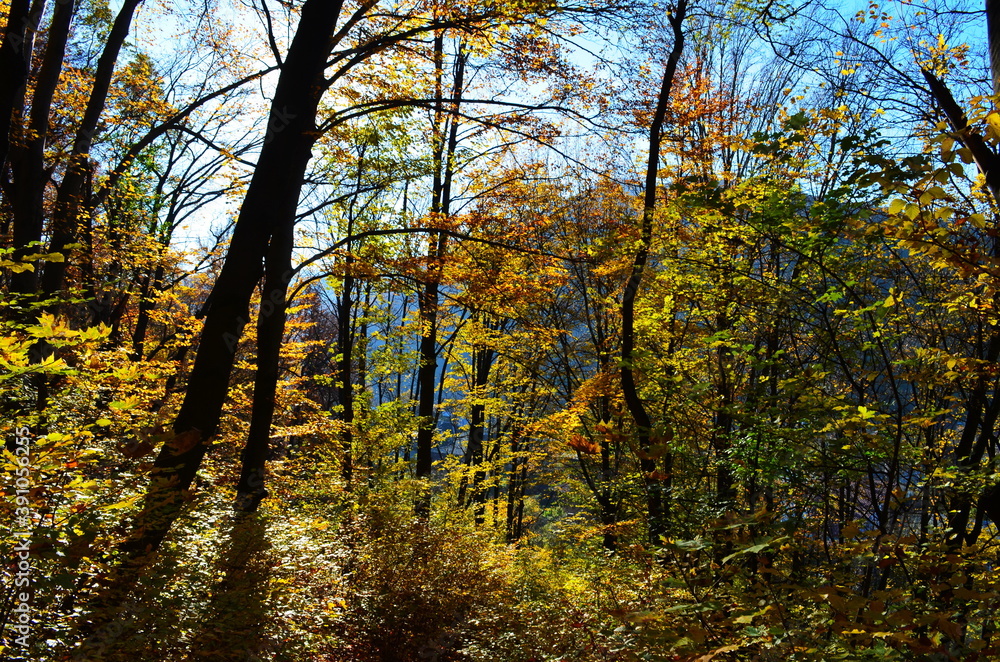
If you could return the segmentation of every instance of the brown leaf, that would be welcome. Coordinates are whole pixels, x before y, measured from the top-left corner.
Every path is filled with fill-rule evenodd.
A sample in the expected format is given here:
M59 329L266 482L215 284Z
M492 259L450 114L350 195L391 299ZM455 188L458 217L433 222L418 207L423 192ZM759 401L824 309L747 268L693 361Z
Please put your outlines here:
M939 618L936 625L939 630L949 636L952 640L957 642L962 640L963 636L962 627L959 623L945 618Z
M127 443L122 450L123 455L130 459L136 459L145 456L154 450L155 446L153 442L146 440L138 442L134 441Z
M600 452L600 448L598 444L580 435L573 435L568 442L568 445L575 450L581 453L588 454L596 454Z

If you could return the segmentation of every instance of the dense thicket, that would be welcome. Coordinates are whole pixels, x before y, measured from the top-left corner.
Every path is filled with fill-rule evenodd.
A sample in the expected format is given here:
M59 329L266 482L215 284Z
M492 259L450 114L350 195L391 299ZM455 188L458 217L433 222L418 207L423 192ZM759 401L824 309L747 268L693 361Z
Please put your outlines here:
M1000 321L1000 131L997 8L926 2L832 10L813 3L457 2L368 0L114 5L98 0L4 0L0 68L0 427L4 431L2 658L14 660L991 660L1000 655L999 511Z

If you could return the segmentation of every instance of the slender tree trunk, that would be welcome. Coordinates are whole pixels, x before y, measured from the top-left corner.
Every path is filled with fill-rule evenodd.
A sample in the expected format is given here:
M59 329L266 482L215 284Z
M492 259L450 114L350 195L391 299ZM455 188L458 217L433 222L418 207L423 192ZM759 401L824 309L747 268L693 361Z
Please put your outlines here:
M267 460L280 366L280 350L285 330L288 285L292 276L291 254L293 246L294 224L288 222L272 239L265 261L265 275L257 321L257 368L255 376L250 426L246 443L241 456L241 473L233 509L244 512L255 512L261 501L269 495L265 485L265 465Z
M719 508L728 511L734 507L736 498L733 474L727 454L730 448L734 422L731 409L733 405L733 388L727 373L727 364L732 357L732 352L724 346L718 349L716 357L717 361L718 379L716 386L719 402L712 433L712 443L716 461L716 495ZM717 321L718 330L731 330L731 324L726 314L719 314Z
M348 253L342 294L337 307L338 315L338 334L337 345L338 361L337 365L338 387L338 402L342 408L341 421L345 424L341 433L342 457L341 473L347 489L351 490L353 474L353 443L354 401L352 368L354 343L352 325L354 277L350 274L354 258Z
M116 17L97 65L92 90L80 125L77 130L66 173L59 187L53 217L49 253L65 253L68 245L76 241L79 234L80 213L84 208L84 190L92 168L89 156L98 128L99 120L106 103L118 57L127 37L135 11L142 0L126 0ZM41 279L42 290L47 299L61 289L68 259L67 255L63 261L47 263ZM89 224L91 220L88 209L82 222Z
M528 461L526 457L521 463L521 469L518 484L518 495L513 537L515 541L519 539L523 536L523 520L524 512L525 490L527 481Z
M145 341L149 325L151 312L154 308L154 296L160 291L165 273L164 267L160 263L151 274L148 273L141 288L136 325L132 337L132 352L130 358L134 361L138 361L144 358Z
M480 526L484 521L486 492L481 487L487 476L483 468L484 455L485 405L477 401L471 409L468 445L466 455L466 463L472 473L471 493L467 503L475 505L475 523ZM477 348L473 353L473 380L471 392L472 397L477 399L485 393L495 353L490 348Z
M666 112L666 105L672 89L674 75L684 46L682 26L686 13L687 0L680 0L669 21L673 31L674 43L668 58L649 135L649 153L646 171L643 212L640 230L640 242L622 300L622 358L621 381L624 399L635 425L640 455L640 468L644 476L650 542L658 544L666 529L666 521L669 507L664 505L664 488L668 487L657 473L656 460L650 455L652 422L638 391L635 378L635 303L647 261L652 240L653 219L655 210L661 132ZM672 466L672 460L664 455L667 480Z
M12 204L14 213L13 241L19 252L14 255L20 257L36 252L37 248L28 248L31 243L41 241L44 221L44 191L51 173L46 170L44 162L46 141L49 129L49 115L61 72L75 7L74 0L55 3L48 34L48 40L32 96L27 135L22 146L10 155L14 192ZM11 279L11 291L26 297L35 296L38 286L37 269L14 274Z
M515 529L515 518L518 500L523 497L519 476L520 465L522 461L520 449L520 434L516 430L510 443L511 459L507 491L505 538L506 544L511 544L519 538L519 533Z
M600 460L600 481L599 490L595 495L599 508L599 518L603 527L602 544L605 549L613 551L618 547L618 535L613 531L620 518L620 499L615 486L615 480L618 475L620 450L618 438L610 434L599 434ZM597 352L599 374L611 374L614 370L614 354L608 331L608 319L603 306L595 308L593 341ZM611 396L602 394L597 403L597 419L606 425L610 425L613 417L611 409Z
M354 302L352 298L355 287L355 279L353 275L354 256L352 252L352 241L346 244L345 270L342 293L337 307L338 323L337 351L338 359L337 367L338 383L338 402L342 408L340 416L344 425L341 434L342 457L341 474L347 490L351 491L354 467L353 444L353 430L355 415L354 379L353 372L355 337L353 326ZM355 184L357 189L361 190L364 171L364 153L359 158ZM353 236L355 225L355 214L352 200L348 214L347 237Z
M428 271L428 281L418 296L418 305L421 336L419 347L420 362L417 376L418 398L418 418L416 464L416 478L421 479L429 479L432 471L432 459L433 437L435 428L434 415L435 389L437 369L437 316L440 261L443 255L445 240L444 236L439 234L433 239L428 252L428 259L431 265ZM429 516L429 493L419 496L416 510L421 517Z
M417 378L418 386L418 412L416 475L417 479L428 479L432 471L433 436L436 427L434 412L434 396L437 371L437 344L438 302L442 265L446 247L446 236L440 232L431 242L428 252L428 264L426 280L423 291L418 295L418 307L421 335L419 349L420 361ZM433 129L435 170L432 191L431 211L444 217L450 214L451 183L453 175L452 163L457 141L457 116L453 114L450 120L450 129L446 129L446 119L443 100L443 72L444 34L439 32L435 36L434 45L436 106ZM460 52L456 69L453 96L455 100L453 108L457 111L463 86L464 57ZM415 510L422 518L429 515L430 495L426 491L418 497Z

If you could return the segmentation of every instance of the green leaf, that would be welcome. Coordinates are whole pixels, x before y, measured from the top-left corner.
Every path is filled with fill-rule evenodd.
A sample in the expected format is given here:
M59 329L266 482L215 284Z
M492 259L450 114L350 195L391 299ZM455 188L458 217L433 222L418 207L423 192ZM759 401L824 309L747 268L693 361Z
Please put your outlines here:
M781 537L767 540L761 543L753 545L737 551L723 558L721 563L726 563L736 557L741 555L750 554L756 554L763 551L777 542L784 540L784 536Z

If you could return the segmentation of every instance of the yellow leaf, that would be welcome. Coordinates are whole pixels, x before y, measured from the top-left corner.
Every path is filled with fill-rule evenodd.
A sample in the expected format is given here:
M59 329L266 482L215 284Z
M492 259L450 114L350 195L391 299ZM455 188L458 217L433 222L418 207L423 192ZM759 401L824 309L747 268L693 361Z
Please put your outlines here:
M854 523L852 522L842 527L841 532L841 536L845 538L855 538L860 532L860 528Z
M137 495L121 501L107 506L102 507L103 510L113 510L122 509L131 506L140 497Z

